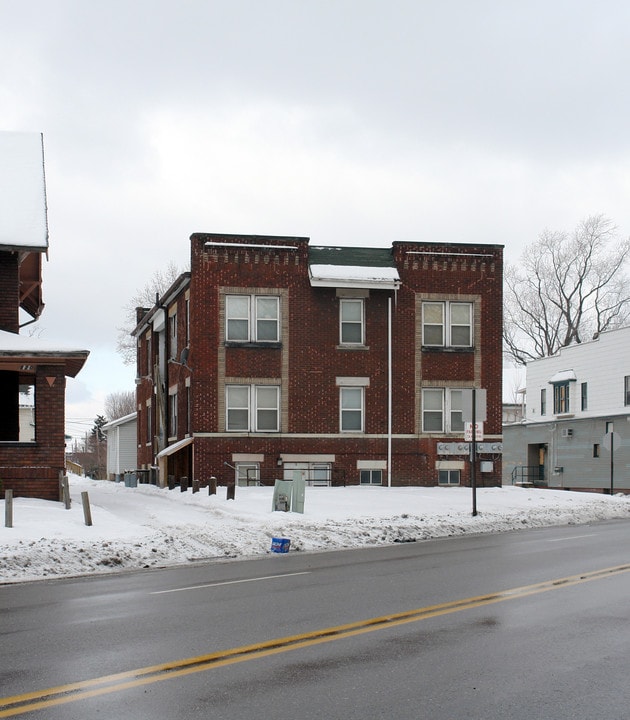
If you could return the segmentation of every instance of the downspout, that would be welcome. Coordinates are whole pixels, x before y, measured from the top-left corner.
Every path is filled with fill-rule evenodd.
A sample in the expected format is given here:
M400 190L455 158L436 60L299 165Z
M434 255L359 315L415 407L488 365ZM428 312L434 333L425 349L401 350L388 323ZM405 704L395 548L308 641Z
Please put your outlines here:
M388 412L387 456L388 487L392 486L392 301L391 294L388 298Z

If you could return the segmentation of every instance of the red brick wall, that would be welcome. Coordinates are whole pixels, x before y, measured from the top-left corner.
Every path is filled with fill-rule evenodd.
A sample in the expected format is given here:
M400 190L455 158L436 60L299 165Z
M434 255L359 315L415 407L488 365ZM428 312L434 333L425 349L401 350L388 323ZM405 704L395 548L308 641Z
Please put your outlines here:
M16 252L0 252L0 329L8 332L19 333L19 276L18 257Z
M59 475L65 473L65 377L63 370L56 366L43 366L37 369L35 394L36 404L36 437L34 443L0 443L0 477L4 489L12 488L15 496L26 496L54 500L59 500Z
M485 427L486 435L501 436L502 314L502 250L499 246L393 243L393 253L402 283L397 293L371 289L366 304L366 350L339 349L339 302L335 288L311 288L308 275L308 241L303 238L266 238L194 235L191 240L190 318L191 330L189 364L192 370L171 367L168 385L178 382L180 428L185 427L185 377L190 377L193 401L192 429L195 434L214 434L210 437L196 436L194 443L195 474L202 480L213 475L228 482L234 473L223 464L239 453L264 454L263 474L279 472L276 462L280 454L335 454L334 467L352 483L358 482L357 460L384 460L387 455L387 345L388 301L392 299L393 377L393 484L435 485L437 481L436 460L451 459L437 456L437 442L455 439L420 434L420 389L424 383L487 388L489 414ZM247 435L221 436L219 378L279 378L287 368L285 392L288 396L288 418L279 436ZM221 342L221 288L247 289L277 288L287 296L288 328L280 348L225 347ZM468 299L475 302L475 349L459 351L421 350L419 342L420 320L417 314L419 298ZM365 388L365 433L373 437L350 437L339 434L339 390L336 380L339 376L369 377L369 386ZM144 446L146 419L142 415L153 388L145 382L138 386L140 464L152 464L152 451ZM499 458L493 458L496 470L490 475L477 476L483 483L499 484L501 473ZM205 247L205 240L232 243L233 247ZM462 473L462 482L468 482L468 461ZM146 353L141 343L140 368ZM185 318L184 310L178 308L178 317ZM181 326L177 336L185 337ZM298 249L283 249L290 244Z

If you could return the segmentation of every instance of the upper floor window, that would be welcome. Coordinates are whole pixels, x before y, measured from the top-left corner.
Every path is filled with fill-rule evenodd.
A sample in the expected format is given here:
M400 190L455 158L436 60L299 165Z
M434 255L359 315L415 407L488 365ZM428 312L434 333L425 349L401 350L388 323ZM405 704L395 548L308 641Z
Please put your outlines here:
M624 376L624 405L629 407L630 403L630 376Z
M225 304L226 326L226 340L238 342L278 342L280 338L280 298L275 296L237 295L227 295Z
M570 385L569 381L554 384L554 414L561 414L570 412Z
M424 388L422 392L422 420L424 432L430 432L463 433L464 429L463 412L463 391L459 389L439 388Z
M280 390L278 386L264 385L227 385L226 390L226 430L231 431L256 432L279 432L279 408Z
M587 382L583 382L581 385L581 410L584 411L588 409L588 401Z
M363 299L340 299L340 344L360 345L364 345L364 303Z
M422 344L425 346L462 348L473 346L473 304L468 302L448 302L427 301L422 303Z
M540 414L542 415L546 415L546 389L542 388L540 394Z
M177 326L177 313L174 313L169 316L169 328L170 358L176 358L177 356L178 345Z

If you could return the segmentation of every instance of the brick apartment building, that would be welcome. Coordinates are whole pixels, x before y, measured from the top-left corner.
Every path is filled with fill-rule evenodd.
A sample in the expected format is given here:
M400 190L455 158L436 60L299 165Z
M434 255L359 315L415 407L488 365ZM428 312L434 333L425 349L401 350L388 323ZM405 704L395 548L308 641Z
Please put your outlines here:
M38 134L0 132L0 497L4 497L5 490L11 489L14 495L59 500L59 476L65 472L65 385L67 376L74 377L82 367L89 353L83 350L65 350L53 343L19 334L21 328L38 318L43 310L41 270L42 258L48 251L48 237L42 136ZM20 413L20 397L28 389L30 413ZM21 427L21 422L33 423L34 427Z
M311 247L308 238L198 234L191 237L191 268L149 309L138 309L137 354L138 468L159 467L160 483L186 477L204 482L214 476L220 484L242 484L295 478L298 472L311 484L348 484L405 485L470 484L470 460L464 441L462 390L479 387L487 390L487 418L476 470L477 483L498 486L501 481L502 290L503 246L394 242L391 248Z

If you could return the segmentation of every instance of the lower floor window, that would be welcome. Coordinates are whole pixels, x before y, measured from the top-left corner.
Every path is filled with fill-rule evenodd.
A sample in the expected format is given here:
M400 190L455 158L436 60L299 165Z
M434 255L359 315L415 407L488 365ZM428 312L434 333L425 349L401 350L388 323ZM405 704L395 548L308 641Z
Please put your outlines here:
M226 426L228 431L265 432L279 432L279 387L270 385L227 385L226 390Z
M253 463L237 462L235 466L236 468L236 482L238 486L260 485L260 470L259 463Z
M438 485L460 485L460 470L438 470Z
M360 485L382 485L382 470L360 470Z

